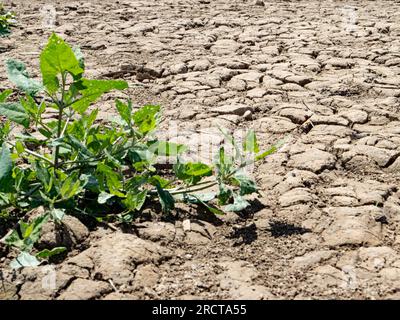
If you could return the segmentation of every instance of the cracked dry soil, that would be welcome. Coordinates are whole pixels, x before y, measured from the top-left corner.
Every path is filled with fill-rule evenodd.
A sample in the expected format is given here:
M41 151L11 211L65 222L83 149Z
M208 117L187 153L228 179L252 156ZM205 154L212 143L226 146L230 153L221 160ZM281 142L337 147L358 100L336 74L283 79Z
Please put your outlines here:
M250 211L213 218L190 208L175 221L151 220L137 222L132 229L116 231L99 226L91 230L76 218L68 218L68 244L72 249L66 258L53 266L56 273L55 289L45 289L48 265L11 274L7 267L12 254L0 248L3 281L0 287L0 299L379 299L400 298L400 122L399 106L400 88L400 2L393 1L263 1L215 0L197 0L43 1L5 1L19 16L20 25L9 38L0 40L0 60L11 57L26 61L31 71L38 70L38 55L52 29L43 26L43 6L50 3L57 11L57 22L54 30L70 43L80 45L85 56L89 77L118 78L145 85L117 94L109 94L101 103L101 119L112 117L113 99L131 97L136 104L155 103L164 106L166 118L176 122L181 140L196 147L200 131L211 142L220 140L219 134L211 129L217 125L234 130L251 127L256 129L263 148L283 137L289 137L282 151L268 157L255 170L261 191ZM46 244L57 242L50 225L40 241ZM0 68L0 90L10 86L4 67Z

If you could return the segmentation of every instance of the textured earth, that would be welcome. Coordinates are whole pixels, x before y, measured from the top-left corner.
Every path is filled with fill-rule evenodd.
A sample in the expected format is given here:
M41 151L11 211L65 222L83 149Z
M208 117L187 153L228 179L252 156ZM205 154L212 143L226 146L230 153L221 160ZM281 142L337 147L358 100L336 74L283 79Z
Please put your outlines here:
M124 78L133 85L127 92L109 95L100 103L103 119L113 116L113 99L131 97L136 104L159 103L165 108L166 128L175 125L179 136L172 138L187 142L196 156L200 152L195 147L218 143L221 138L215 129L218 124L235 132L252 127L256 130L263 148L283 138L287 141L278 153L268 157L253 171L262 190L250 209L238 215L232 214L216 218L191 208L177 211L177 220L168 222L149 212L150 218L136 223L130 230L98 226L93 230L72 216L65 222L71 254L58 264L12 273L7 268L12 253L0 250L2 280L0 298L7 299L370 299L400 298L400 112L400 3L396 1L286 1L188 0L52 1L50 6L43 1L4 1L18 13L20 24L11 37L0 41L0 58L13 57L27 62L31 71L38 70L38 55L51 32L55 31L71 43L81 46L90 78ZM48 225L41 240L43 245L56 242L53 226ZM0 67L0 90L9 87L4 67ZM51 21L52 7L58 12L55 21Z

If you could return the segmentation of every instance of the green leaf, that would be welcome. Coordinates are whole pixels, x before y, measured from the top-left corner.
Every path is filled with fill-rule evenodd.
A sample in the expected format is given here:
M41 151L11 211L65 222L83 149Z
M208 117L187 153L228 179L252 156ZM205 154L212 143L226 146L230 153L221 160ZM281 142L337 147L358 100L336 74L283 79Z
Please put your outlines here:
M15 84L18 88L26 93L31 96L33 96L42 91L44 88L42 84L30 78L26 70L26 67L24 63L20 61L12 59L8 59L6 62L6 67L9 80Z
M64 247L57 247L50 250L49 249L45 249L41 251L36 254L36 258L43 259L47 259L54 256L58 255L66 251L67 249Z
M21 224L22 227L23 225L25 230L21 230L23 235L24 241L27 245L26 249L32 249L33 245L39 240L41 232L42 227L47 221L49 217L48 213L43 215L36 218L29 224Z
M40 265L40 263L35 256L33 256L27 252L21 252L19 256L13 260L12 261L9 266L13 269L18 269L24 267L36 267Z
M134 211L138 211L141 209L145 202L147 195L147 190L144 190L140 192L139 191L135 192L129 192L126 199L122 201L125 206L130 210Z
M126 81L114 80L94 80L82 79L74 84L74 85L81 95L80 98L73 103L71 105L73 109L82 114L86 111L88 107L104 94L113 90L123 90L128 88L128 85Z
M13 164L12 162L10 150L8 148L5 143L3 143L0 154L0 192L6 192L11 190L13 180L12 176Z
M136 112L135 112L133 117L134 121L134 122L139 129L139 132L145 135L151 131L155 129L158 121L158 114L160 111L160 106L156 105L145 105L140 109Z
M158 184L163 188L165 188L171 184L173 182L169 180L163 178L158 175L154 175L149 178L147 182L155 186Z
M204 201L201 197L196 195L191 194L186 196L192 197L197 200L197 202L201 204L205 207L212 213L216 215L224 215L226 214L222 211L212 206L211 206ZM214 195L215 197L215 194Z
M216 166L218 169L218 176L223 178L224 177L232 172L233 168L233 158L225 154L225 150L222 146L219 150L218 158L216 161Z
M4 90L1 94L0 92L0 103L5 102L7 98L11 95L13 91L9 89L8 90Z
M77 174L73 174L67 178L64 182L60 190L60 193L63 199L66 200L78 194L81 190L81 186L80 181L78 178Z
M132 115L132 105L131 101L128 101L128 104L125 104L121 102L121 101L117 99L116 102L116 106L119 113L121 117L126 123L126 124L130 126L131 125Z
M20 249L24 248L24 243L23 239L21 239L17 230L13 230L5 239L5 243L9 246L13 246Z
M228 188L225 184L221 183L219 185L218 202L220 205L224 205L231 199L233 192L232 194L232 190Z
M175 205L175 201L171 194L166 190L164 189L159 185L156 186L162 208L162 210L166 213L167 213L174 209Z
M229 211L236 212L241 211L248 207L250 204L243 198L240 195L234 194L234 203L226 206L222 209L225 211Z
M59 223L62 221L65 215L65 211L66 210L62 209L55 208L51 210L50 213L51 216L54 220L55 221Z
M269 149L262 153L256 156L256 161L257 161L261 160L269 155L270 155L276 152L285 144L287 139L285 138L283 139L274 145Z
M120 191L122 188L122 184L120 175L114 171L111 167L108 166L103 163L98 163L97 168L98 173L102 174L102 178L106 180L106 183L110 193L116 196L121 197L125 197L125 195Z
M159 156L176 156L186 151L187 149L188 148L184 145L170 142L162 141L158 141L150 145L149 150Z
M10 120L17 123L22 125L26 128L28 128L30 123L29 116L26 112L22 105L17 103L0 103L0 115L7 117Z
M43 224L47 222L50 215L46 214L35 218L30 224L26 223L21 220L19 223L19 228L23 239L21 239L17 230L13 230L11 234L5 238L5 242L7 245L16 247L23 251L28 251L32 250L34 244L39 240L41 231Z
M53 186L53 177L51 173L50 168L44 166L42 162L38 160L34 162L33 167L35 171L37 177L44 187L46 193L50 192Z
M103 191L104 192L101 192L98 196L98 200L97 200L99 204L105 204L107 201L108 200L115 196L113 195Z
M189 162L184 164L179 162L177 162L173 167L175 174L179 179L187 182L191 184L194 184L201 180L202 177L211 176L213 171L212 167L202 163L193 163Z
M257 185L256 185L255 181L244 175L235 175L233 179L236 180L240 187L240 195L245 195L254 193L258 191Z
M259 147L257 141L257 139L255 133L253 129L252 129L248 131L248 132L243 143L244 152L245 151L254 153L258 153L259 151Z
M84 71L81 67L79 62L70 46L63 41L60 37L53 33L49 40L47 45L42 52L40 56L40 66L44 85L51 94L55 93L59 88L59 81L58 76L63 75L67 73L71 74L74 78L78 78Z

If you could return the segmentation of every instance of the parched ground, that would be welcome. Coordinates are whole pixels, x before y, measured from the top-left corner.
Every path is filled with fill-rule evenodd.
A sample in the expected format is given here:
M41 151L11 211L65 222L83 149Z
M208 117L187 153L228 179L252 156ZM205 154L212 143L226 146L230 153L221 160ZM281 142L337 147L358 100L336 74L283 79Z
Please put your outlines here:
M400 3L395 1L297 1L181 0L59 1L51 2L57 13L55 28L43 25L52 9L43 1L5 1L6 6L13 3L21 25L9 39L0 39L0 58L13 57L27 62L31 70L37 70L39 53L53 29L70 43L80 45L85 56L89 77L125 78L132 84L143 84L123 93L111 94L101 104L103 119L112 116L113 99L131 97L136 104L159 103L164 106L167 124L175 123L178 129L178 139L192 146L220 140L215 128L218 124L234 131L254 127L264 148L284 137L287 142L281 151L267 158L254 172L262 191L251 210L214 219L193 209L171 222L154 219L138 223L132 229L116 230L100 227L89 233L87 227L72 217L66 221L74 248L65 260L51 268L44 266L12 275L7 268L9 256L0 252L3 280L0 286L0 298L43 299L295 299L377 299L400 298L400 113ZM3 66L0 70L0 90L9 87ZM52 242L50 226L43 241Z

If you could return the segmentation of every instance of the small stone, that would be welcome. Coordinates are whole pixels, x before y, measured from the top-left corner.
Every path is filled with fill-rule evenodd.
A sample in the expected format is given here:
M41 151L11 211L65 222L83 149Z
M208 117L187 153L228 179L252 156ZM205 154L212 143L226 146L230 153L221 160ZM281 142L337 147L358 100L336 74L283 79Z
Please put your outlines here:
M247 120L251 120L253 119L253 115L251 111L249 110L248 110L243 114L243 118Z
M182 227L185 232L189 232L191 229L191 223L189 219L187 219L182 222Z

